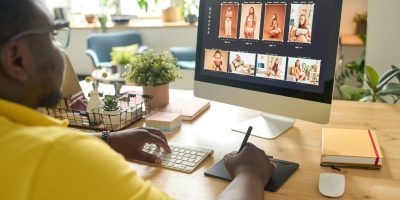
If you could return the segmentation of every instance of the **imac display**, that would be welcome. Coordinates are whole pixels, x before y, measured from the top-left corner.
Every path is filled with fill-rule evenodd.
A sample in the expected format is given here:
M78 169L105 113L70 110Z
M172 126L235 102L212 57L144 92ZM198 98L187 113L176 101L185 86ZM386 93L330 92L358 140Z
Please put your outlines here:
M329 122L336 62L342 4L342 0L235 0L231 1L221 0L200 0L194 92L196 96L257 110L261 112L260 116L245 122L236 124L234 130L245 131L250 124L254 127L253 133L258 136L268 138L274 138L292 126L295 118L320 123L325 123Z

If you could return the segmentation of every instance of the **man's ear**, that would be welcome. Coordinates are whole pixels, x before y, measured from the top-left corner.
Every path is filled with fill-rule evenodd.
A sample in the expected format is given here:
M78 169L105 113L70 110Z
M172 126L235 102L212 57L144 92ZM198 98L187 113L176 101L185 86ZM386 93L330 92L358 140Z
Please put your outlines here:
M24 45L20 42L12 42L3 46L3 47L0 52L1 52L1 66L2 70L5 74L11 78L21 82L24 82L28 80L29 76L28 69L25 62L24 62L27 57L28 52L25 45Z

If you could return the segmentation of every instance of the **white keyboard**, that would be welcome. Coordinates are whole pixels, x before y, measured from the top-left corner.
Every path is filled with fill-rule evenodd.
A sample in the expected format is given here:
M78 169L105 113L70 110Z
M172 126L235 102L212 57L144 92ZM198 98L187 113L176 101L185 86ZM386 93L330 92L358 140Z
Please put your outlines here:
M168 142L172 152L167 154L162 148L158 148L153 144L145 144L144 151L157 156L161 158L162 160L161 166L165 168L171 169L183 172L189 173L193 172L198 165L209 156L213 154L213 150L208 149L204 148L190 146L174 143Z

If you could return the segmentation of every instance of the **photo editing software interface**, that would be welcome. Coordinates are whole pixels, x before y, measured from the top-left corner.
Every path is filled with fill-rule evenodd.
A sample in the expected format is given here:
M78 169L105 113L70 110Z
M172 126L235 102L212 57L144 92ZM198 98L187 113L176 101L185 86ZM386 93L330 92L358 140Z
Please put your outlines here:
M202 52L197 55L198 66L196 66L196 80L287 96L329 103L331 99L336 61L341 9L341 1L331 0L307 0L297 1L291 0L269 1L242 1L202 0L200 12L198 50Z

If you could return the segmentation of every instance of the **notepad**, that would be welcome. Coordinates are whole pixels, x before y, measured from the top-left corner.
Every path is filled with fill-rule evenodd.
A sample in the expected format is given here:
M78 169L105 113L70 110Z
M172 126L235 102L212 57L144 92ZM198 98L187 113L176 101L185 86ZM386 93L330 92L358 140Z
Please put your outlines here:
M175 132L182 124L182 122L181 115L177 113L167 112L155 112L145 119L146 126L160 129L161 131L168 132Z
M165 108L161 108L160 111L167 110L178 110L180 111L182 116L182 120L190 121L194 119L198 116L204 111L208 108L210 107L210 101L204 99L192 97L193 98L180 98L173 101L168 104Z
M354 167L363 167L380 168L382 165L383 157L379 143L376 134L374 130L346 129L328 128L324 128L322 132L321 159L321 165L345 166Z

